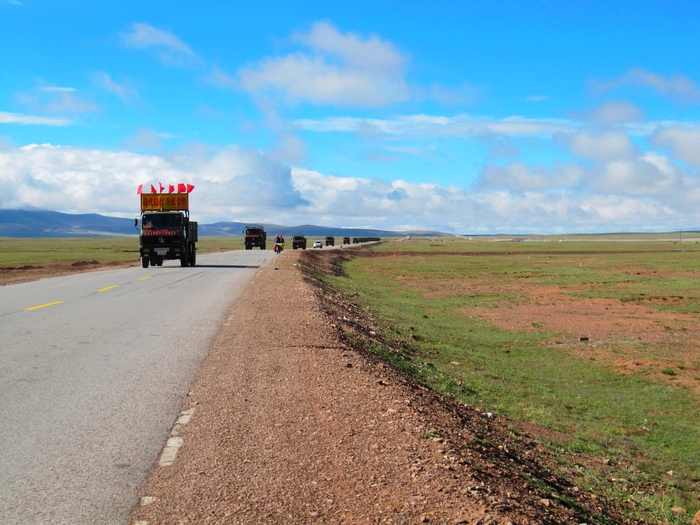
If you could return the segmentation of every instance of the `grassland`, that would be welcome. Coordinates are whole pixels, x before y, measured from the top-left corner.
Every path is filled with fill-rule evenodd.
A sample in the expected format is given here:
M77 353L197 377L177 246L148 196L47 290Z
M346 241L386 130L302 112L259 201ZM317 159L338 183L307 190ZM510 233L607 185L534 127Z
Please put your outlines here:
M486 411L496 412L540 430L541 439L557 449L576 451L620 466L614 480L603 478L593 465L569 465L564 457L560 468L574 471L592 489L629 502L629 513L672 523L686 523L698 507L700 472L700 287L700 246L693 240L646 240L638 237L624 242L569 240L562 242L508 242L456 239L418 239L386 242L376 248L377 256L355 258L344 265L346 277L328 277L330 282L382 318L384 337L408 349L402 356L385 352L396 363L438 391Z
M134 237L76 238L0 238L0 268L81 261L97 261L101 263L137 262L139 258L138 245L138 239ZM202 237L197 246L199 254L238 249L243 249L243 237Z

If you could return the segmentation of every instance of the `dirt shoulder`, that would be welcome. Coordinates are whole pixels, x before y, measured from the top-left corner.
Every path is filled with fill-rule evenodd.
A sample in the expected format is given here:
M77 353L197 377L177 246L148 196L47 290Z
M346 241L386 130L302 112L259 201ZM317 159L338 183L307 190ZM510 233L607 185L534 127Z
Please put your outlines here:
M300 252L287 251L271 266L261 270L242 298L234 305L182 407L183 412L157 465L152 469L130 524L241 523L482 523L621 523L613 507L556 475L546 466L547 452L526 434L514 435L503 419L441 397L376 358L356 342L364 330L369 335L372 320L359 314L340 298L312 283L300 269ZM356 319L356 334L350 324L336 322L342 317ZM323 266L326 254L316 254L310 262ZM172 465L160 465L178 450Z
M83 261L52 263L42 263L29 265L17 266L0 267L0 286L32 281L50 277L54 277L90 271L112 270L122 268L140 266L139 260L131 262L114 262L106 263L95 260Z

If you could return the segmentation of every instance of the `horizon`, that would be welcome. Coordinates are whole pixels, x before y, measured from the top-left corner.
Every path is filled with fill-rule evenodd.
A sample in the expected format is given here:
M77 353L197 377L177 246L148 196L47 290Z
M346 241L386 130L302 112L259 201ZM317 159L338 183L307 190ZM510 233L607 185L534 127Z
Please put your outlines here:
M266 227L275 227L288 229L315 228L345 230L363 230L368 232L377 231L399 236L406 234L429 237L433 234L439 237L462 237L466 238L475 237L551 237L555 238L572 237L637 236L659 237L664 236L680 237L684 234L700 234L700 228L669 230L629 230L593 232L527 232L515 233L511 232L493 233L455 232L432 230L386 230L381 228L363 227L326 226L315 224L298 224L258 223ZM53 210L25 209L0 209L0 219L2 212L11 211L42 213L42 212L57 213L69 216L88 215L95 215L91 212L85 213L66 213ZM211 223L203 223L199 220L200 226L211 226L231 224L257 224L252 222L230 221L219 221ZM103 218L116 219L131 222L134 217L118 217L96 214ZM238 234L227 233L226 235L242 235L242 233ZM137 235L139 232L135 232L128 235Z
M30 207L128 218L138 209L137 186L192 183L191 210L205 222L289 223L384 230L471 231L471 235L517 235L540 231L555 235L620 231L690 231L700 226L700 67L695 56L700 3L688 0L673 2L502 0L468 3L449 0L434 4L414 0L330 5L316 1L293 5L277 0L240 5L217 0L208 4L123 2L98 5L81 1L0 0L0 64L4 73L0 103L0 208L19 209Z

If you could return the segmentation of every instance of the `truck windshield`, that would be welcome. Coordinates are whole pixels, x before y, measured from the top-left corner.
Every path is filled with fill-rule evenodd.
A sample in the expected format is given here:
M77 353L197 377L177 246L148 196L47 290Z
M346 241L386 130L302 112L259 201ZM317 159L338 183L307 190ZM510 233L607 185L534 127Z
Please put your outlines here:
M155 229L179 229L182 223L182 214L177 213L175 214L144 214L142 218L142 225L144 230Z

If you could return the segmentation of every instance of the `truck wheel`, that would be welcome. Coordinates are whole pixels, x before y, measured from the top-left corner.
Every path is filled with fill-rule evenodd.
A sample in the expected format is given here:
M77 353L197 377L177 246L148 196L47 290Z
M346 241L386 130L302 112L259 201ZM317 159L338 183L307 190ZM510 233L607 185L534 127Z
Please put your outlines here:
M189 262L190 267L194 267L196 263L196 248L194 244L190 244Z
M149 263L151 267L155 266L155 258L150 257L149 259Z
M266 248L266 243L262 243L260 247L261 250L265 250Z
M187 267L188 265L187 249L185 249L182 253L180 259L180 263L182 267Z
M158 258L156 261L156 265L158 266L162 266L163 264L163 260L162 258Z
M149 264L149 261L147 257L142 257L141 259L142 267L144 268L148 268Z
M251 250L252 247L248 244L245 245L245 250Z

